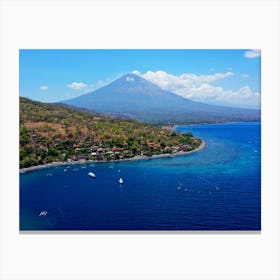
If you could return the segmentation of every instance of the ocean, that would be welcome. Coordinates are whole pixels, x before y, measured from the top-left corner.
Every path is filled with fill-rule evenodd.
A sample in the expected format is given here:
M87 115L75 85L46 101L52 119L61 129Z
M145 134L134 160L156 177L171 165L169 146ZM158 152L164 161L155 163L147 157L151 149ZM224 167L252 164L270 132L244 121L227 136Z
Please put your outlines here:
M260 122L243 122L236 123L177 126L175 130L185 133L191 131L196 137L200 137L207 142L207 146L204 150L190 154L171 157L137 161L130 161L73 165L48 168L26 173L20 175L20 217L19 230L163 230L261 230L261 127ZM93 171L97 176L93 179L87 175ZM124 185L117 182L121 176L124 180ZM46 215L42 215L41 211L46 211Z

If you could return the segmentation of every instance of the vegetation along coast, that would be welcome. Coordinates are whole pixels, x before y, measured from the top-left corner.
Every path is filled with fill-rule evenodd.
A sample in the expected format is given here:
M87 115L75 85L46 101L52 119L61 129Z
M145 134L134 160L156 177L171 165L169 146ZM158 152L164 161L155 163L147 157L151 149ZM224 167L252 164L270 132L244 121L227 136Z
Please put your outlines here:
M125 120L82 111L56 104L47 104L33 101L26 98L20 98L20 172L25 172L53 166L85 163L118 161L131 160L141 160L189 154L190 153L203 149L207 144L200 139L194 137L191 133L183 134L174 131L170 125L158 126L131 120Z
M89 164L105 162L114 162L129 161L148 160L162 158L163 158L186 155L196 152L200 151L207 147L207 143L205 141L201 140L201 142L200 146L195 149L191 151L184 152L184 151L177 152L170 154L162 154L152 155L151 157L143 156L135 156L131 158L122 159L114 160L87 160L83 159L75 161L61 162L54 162L48 163L41 165L32 166L20 169L20 173L24 173L42 169L60 166L68 166L82 164Z

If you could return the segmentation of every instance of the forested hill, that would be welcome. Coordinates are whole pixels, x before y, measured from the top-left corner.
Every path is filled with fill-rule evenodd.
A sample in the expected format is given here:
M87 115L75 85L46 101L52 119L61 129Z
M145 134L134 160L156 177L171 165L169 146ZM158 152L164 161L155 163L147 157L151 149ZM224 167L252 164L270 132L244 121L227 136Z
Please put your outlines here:
M135 156L142 155L150 156L155 154L170 153L181 151L189 151L194 149L200 145L201 140L193 137L191 134L184 135L176 133L169 127L159 127L131 120L123 120L96 114L92 114L60 105L45 104L20 97L20 168L58 161L73 161L82 159L91 160L114 160L130 158Z

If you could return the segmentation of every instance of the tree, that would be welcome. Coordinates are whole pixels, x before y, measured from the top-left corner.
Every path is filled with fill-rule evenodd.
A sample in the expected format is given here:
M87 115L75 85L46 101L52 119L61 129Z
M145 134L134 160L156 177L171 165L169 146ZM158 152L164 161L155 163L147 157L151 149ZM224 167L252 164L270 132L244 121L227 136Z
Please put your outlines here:
M59 153L55 147L50 147L48 150L48 155L51 156L57 156Z
M21 126L20 133L20 143L21 145L25 145L29 143L30 139L29 137L27 128L24 125L22 128Z

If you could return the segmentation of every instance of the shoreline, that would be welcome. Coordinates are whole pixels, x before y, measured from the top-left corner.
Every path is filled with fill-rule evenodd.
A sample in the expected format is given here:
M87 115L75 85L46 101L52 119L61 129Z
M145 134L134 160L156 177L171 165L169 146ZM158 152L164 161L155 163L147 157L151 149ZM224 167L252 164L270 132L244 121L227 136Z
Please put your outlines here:
M77 165L81 164L100 163L111 163L128 161L149 160L161 158L170 158L170 157L186 155L194 153L202 150L206 148L207 147L207 143L205 141L201 140L202 141L199 147L191 151L187 151L187 152L182 151L171 154L164 154L152 155L151 157L143 156L136 156L131 158L106 161L108 160L99 160L101 161L95 160L82 160L67 162L56 162L48 163L41 165L33 166L19 169L20 174L48 168L61 166L66 165Z

